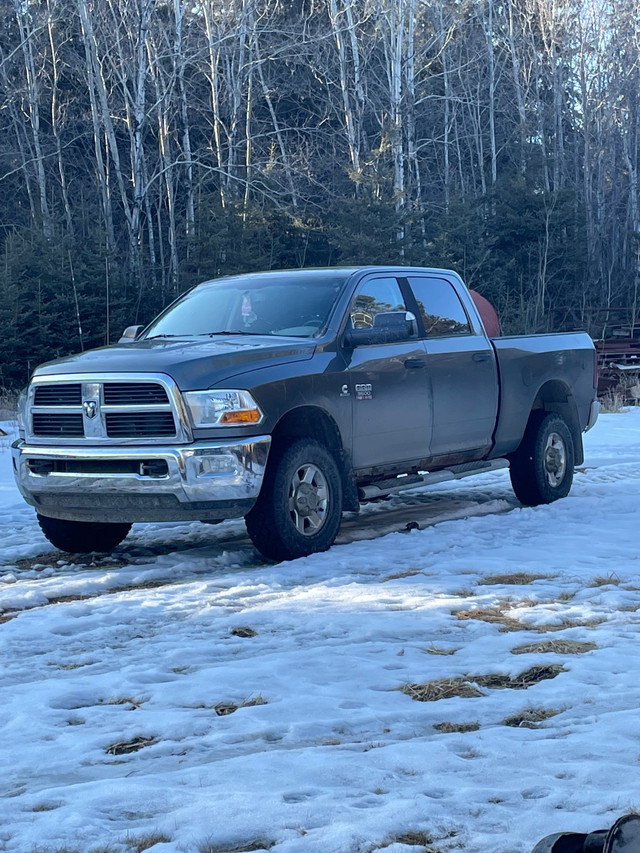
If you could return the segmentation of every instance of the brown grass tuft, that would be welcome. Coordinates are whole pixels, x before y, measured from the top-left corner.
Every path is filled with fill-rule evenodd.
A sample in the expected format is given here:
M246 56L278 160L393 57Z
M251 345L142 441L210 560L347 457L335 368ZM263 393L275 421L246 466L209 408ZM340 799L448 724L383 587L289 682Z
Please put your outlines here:
M621 582L620 578L614 573L611 573L607 576L598 576L594 578L590 586L595 587L599 587L609 585L619 585Z
M546 653L569 654L582 654L598 648L597 644L590 642L584 642L569 640L558 639L556 640L542 640L538 642L517 646L511 650L512 654Z
M465 733L479 730L481 725L477 721L465 723L457 723L446 721L444 722L433 725L434 729L443 733Z
M459 677L457 678L435 680L424 684L407 684L400 687L401 691L416 701L427 702L456 697L465 698L472 698L482 696L482 692L470 682L469 678Z
M478 581L478 585L528 585L538 580L549 579L550 575L537 574L533 574L522 572L507 574L499 574L486 577Z
M436 680L423 684L414 683L403 685L401 691L416 701L426 702L455 697L466 698L475 698L485 694L478 688L491 689L526 689L544 680L553 679L562 672L566 671L564 667L558 664L547 666L534 666L514 677L498 673Z
M503 725L514 727L528 728L533 729L538 728L538 724L543 721L562 713L563 709L528 708L517 714L505 718L502 722Z
M140 750L157 742L155 737L148 738L142 736L138 736L128 741L118 742L113 744L106 748L107 754L118 756L132 753Z
M233 843L225 844L215 844L208 841L201 843L198 847L199 853L253 853L257 851L269 850L275 845L275 841L257 839L246 843L241 843L234 845Z
M213 707L218 716L226 716L236 712L239 708L259 706L267 704L267 701L260 695L243 700L240 704L220 702Z
M530 626L507 615L504 610L497 608L473 608L466 610L455 611L455 616L460 620L477 620L492 624L497 624L501 625L501 631L518 631L531 630Z
M166 843L170 843L172 839L165 834L160 832L153 832L139 837L127 836L125 840L128 849L133 853L142 853L158 844Z
M419 574L425 574L421 569L409 569L404 571L391 574L381 579L381 582L386 582L398 579L401 579L415 576Z
M423 652L434 655L446 656L450 656L455 654L458 650L457 648L453 648L447 649L441 648L434 646L420 648Z

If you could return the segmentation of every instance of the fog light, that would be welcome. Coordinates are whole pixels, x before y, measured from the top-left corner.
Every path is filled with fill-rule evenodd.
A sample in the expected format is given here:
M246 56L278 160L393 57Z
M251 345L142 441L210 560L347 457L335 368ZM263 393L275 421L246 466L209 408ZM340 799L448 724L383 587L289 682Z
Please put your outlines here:
M196 475L198 478L205 477L212 477L224 474L230 474L234 475L238 473L238 461L235 455L226 453L207 456L196 457L194 461L196 469Z

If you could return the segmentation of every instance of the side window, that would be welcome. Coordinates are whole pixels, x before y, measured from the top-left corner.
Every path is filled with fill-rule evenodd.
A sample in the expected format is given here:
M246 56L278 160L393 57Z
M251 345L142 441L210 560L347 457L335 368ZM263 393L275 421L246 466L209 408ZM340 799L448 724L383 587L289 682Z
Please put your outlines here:
M458 335L468 335L472 333L468 318L463 306L451 283L443 279L422 277L410 277L408 280L414 294L422 319L427 337L440 337Z
M406 311L404 300L396 278L389 277L368 280L362 285L352 301L349 311L352 328L357 329L373 328L376 324L376 316L393 312Z

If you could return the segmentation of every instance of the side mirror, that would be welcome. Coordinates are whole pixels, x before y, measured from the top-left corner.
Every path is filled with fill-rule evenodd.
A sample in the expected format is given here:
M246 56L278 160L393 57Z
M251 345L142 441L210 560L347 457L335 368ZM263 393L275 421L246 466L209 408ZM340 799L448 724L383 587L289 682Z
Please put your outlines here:
M407 340L417 335L417 326L416 319L413 313L408 311L398 311L394 312L382 312L375 315L373 319L373 327L346 330L343 340L344 345L349 348L360 346L398 342Z
M125 343L134 341L143 329L143 325L131 325L126 328L123 333L118 342L119 343Z

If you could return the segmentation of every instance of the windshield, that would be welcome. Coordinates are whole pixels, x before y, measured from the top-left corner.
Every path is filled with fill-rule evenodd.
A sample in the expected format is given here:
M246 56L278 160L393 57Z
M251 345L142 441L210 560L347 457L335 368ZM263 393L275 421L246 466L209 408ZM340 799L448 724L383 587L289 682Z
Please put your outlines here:
M189 292L160 315L147 329L144 338L230 334L244 334L312 337L321 333L325 328L335 301L346 280L346 274L326 270L322 271L307 271L250 275L219 280L201 285Z

